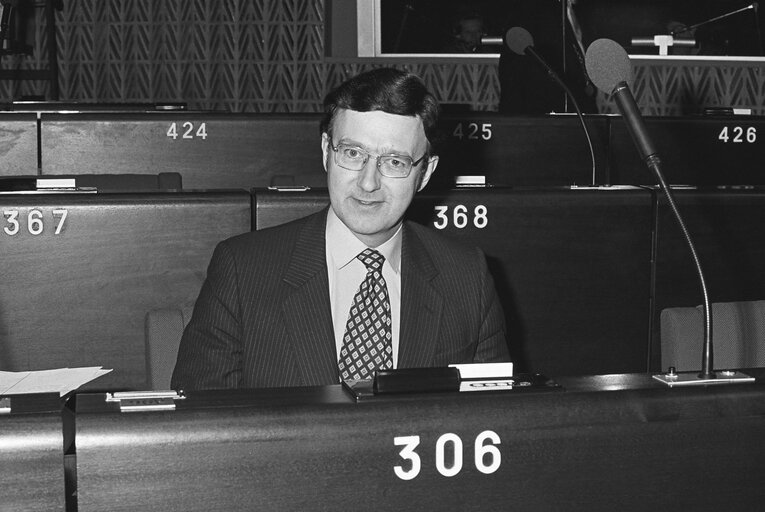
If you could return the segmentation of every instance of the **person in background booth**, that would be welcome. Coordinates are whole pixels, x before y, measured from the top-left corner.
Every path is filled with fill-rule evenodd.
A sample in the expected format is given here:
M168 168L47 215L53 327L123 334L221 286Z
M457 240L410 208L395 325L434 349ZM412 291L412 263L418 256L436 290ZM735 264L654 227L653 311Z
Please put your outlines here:
M485 34L484 21L480 13L476 12L464 12L457 17L454 23L452 32L453 36L452 40L444 47L443 52L448 53L480 53L483 51L482 44L482 38Z
M455 363L508 361L509 357L503 313L483 253L477 248L464 246L426 227L402 219L415 194L427 184L439 161L433 143L439 108L436 100L417 76L397 69L383 68L359 74L328 94L321 129L321 145L331 204L319 213L270 229L243 234L220 243L215 250L189 325L185 328L172 380L173 389L198 389L325 385L345 380L370 378L377 369L444 366Z

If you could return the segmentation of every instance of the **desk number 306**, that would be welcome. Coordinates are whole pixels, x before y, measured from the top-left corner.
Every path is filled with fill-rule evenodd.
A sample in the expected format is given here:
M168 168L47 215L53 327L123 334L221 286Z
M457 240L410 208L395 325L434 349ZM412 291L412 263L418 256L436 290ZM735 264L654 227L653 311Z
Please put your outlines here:
M453 477L460 473L464 464L462 439L454 433L447 433L440 436L436 442L435 449L435 468L443 477ZM487 475L496 472L501 464L501 453L498 447L501 442L498 434L490 430L486 430L477 435L474 442L474 466L480 472ZM411 480L418 476L422 468L422 461L417 449L420 444L420 436L400 436L394 438L394 445L403 447L398 454L405 462L393 468L396 476L403 480Z

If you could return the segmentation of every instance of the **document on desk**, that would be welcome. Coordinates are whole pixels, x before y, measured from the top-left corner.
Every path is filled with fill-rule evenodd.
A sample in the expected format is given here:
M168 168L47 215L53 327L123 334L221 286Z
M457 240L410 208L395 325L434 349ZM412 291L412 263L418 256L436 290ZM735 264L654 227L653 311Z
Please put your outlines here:
M81 367L79 368L63 368L35 371L12 372L0 371L0 396L9 395L45 393L58 393L62 396L103 375L113 370L100 367Z

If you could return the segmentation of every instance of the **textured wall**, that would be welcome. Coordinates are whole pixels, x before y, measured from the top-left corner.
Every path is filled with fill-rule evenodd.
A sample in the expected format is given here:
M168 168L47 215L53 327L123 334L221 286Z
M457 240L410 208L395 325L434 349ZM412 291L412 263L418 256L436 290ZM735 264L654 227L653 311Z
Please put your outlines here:
M640 60L633 63L634 83L632 88L642 112L646 114L664 116L695 114L705 107L720 107L751 108L754 114L765 115L765 61L756 62L746 61L735 62L731 61L702 62L696 61ZM601 109L609 114L617 111L614 103L601 98Z
M411 60L330 59L324 56L324 0L64 0L64 10L57 13L57 30L61 99L94 102L186 102L191 108L240 112L309 112L318 110L325 92L351 74L377 65L393 65L408 68L423 76L442 102L470 104L476 110L495 110L499 100L499 84L495 61L442 60L430 62ZM636 62L634 91L644 113L652 115L680 115L694 112L699 106L748 106L765 115L765 73L762 62L705 64L658 61ZM46 83L0 82L0 97L5 101L25 95L46 93ZM2 66L34 67L45 61L43 21L36 23L35 55L16 62L10 57L2 58ZM601 97L603 112L614 112L614 105Z

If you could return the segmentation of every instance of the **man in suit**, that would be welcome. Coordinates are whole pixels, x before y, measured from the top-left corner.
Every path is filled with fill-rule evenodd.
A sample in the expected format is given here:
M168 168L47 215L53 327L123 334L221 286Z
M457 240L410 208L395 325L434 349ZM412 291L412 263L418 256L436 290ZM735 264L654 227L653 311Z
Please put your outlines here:
M432 145L439 105L417 76L395 69L385 68L366 72L346 82L326 96L321 138L324 166L327 173L330 206L316 214L277 227L241 235L220 243L215 251L190 322L183 335L171 386L175 389L196 389L326 385L348 379L371 378L376 369L444 366L454 363L508 361L504 317L483 255L477 248L465 247L423 226L402 220L416 192L425 186L439 162Z

